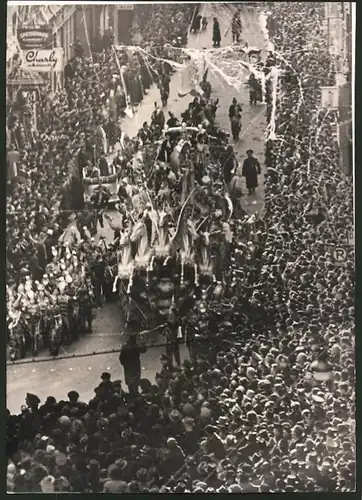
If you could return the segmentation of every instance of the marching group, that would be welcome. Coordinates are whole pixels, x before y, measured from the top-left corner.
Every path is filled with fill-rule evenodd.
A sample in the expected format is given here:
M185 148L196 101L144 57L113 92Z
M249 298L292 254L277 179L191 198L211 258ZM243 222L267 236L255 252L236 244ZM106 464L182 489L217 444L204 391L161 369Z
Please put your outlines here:
M265 202L260 227L253 228L255 253L243 263L243 252L234 252L234 280L230 290L220 289L215 300L222 316L231 320L216 325L210 344L175 370L166 359L154 383L140 378L138 392L124 393L121 382L105 372L92 400L85 404L74 390L69 392L67 401L57 401L50 396L42 406L36 395L29 393L20 415L7 415L8 490L14 492L47 491L102 492L220 493L322 491L353 491L355 487L355 462L354 257L352 248L348 249L346 261L338 267L333 259L333 248L346 244L348 231L353 227L353 181L340 172L338 165L338 148L333 133L333 116L319 112L320 85L333 82L333 73L322 37L310 52L300 52L322 23L323 7L306 3L272 3L269 8L275 20L273 38L276 60L285 72L279 82L277 114L268 103L267 116L277 135L267 142L265 163L272 175L267 176Z

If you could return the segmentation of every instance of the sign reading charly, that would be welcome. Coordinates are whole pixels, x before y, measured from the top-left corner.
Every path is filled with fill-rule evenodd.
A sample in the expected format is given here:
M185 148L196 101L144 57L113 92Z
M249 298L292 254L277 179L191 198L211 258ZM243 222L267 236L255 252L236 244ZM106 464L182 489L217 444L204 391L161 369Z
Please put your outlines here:
M38 27L40 28L18 28L17 33L18 41L21 49L41 49L50 48L52 41L52 30L48 28L44 27L44 28Z
M22 50L22 64L24 68L38 72L61 71L63 68L63 50L60 48L54 48L56 49L40 50Z

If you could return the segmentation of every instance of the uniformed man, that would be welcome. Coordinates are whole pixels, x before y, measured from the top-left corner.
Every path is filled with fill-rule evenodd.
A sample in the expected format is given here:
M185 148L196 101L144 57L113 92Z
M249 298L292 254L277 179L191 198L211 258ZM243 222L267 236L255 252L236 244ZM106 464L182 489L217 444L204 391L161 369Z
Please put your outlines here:
M144 145L146 143L152 141L152 133L149 127L147 122L144 122L141 129L138 132L137 137L139 137Z
M151 119L151 124L152 128L156 128L158 127L161 132L164 128L165 124L165 118L164 114L162 110L158 105L156 101L154 104L155 109L152 114Z
M232 25L231 27L233 42L238 43L239 43L240 39L240 35L242 31L242 28L240 16L240 12L238 11L237 11L234 16L232 20Z
M110 198L110 194L109 190L105 187L104 187L100 181L98 185L94 191L91 197L91 201L93 205L95 212L94 216L95 232L97 232L97 222L99 222L102 229L104 228L103 215L103 211L107 208L108 202Z
M102 305L102 296L104 279L105 269L106 265L102 256L101 253L97 252L95 260L92 265L91 270L92 268L92 283L95 295L95 303L97 308L100 308Z
M172 306L168 317L166 326L164 330L164 334L166 339L166 355L170 361L170 365L173 366L173 358L175 360L177 367L180 367L181 363L178 336L178 329L180 325L177 315L176 307Z
M66 344L69 344L71 341L71 335L70 326L68 318L69 302L69 297L66 291L66 287L60 293L57 299L57 304L59 309L59 313L61 316L63 324L64 339Z

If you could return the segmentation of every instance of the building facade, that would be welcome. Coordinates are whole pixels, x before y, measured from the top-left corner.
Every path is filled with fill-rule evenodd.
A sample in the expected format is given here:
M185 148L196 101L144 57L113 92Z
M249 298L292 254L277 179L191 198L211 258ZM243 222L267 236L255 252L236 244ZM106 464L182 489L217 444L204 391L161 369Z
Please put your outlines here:
M339 117L338 121L337 132L341 155L340 160L342 170L348 175L352 175L353 169L353 142L352 103L352 85L353 63L353 32L352 25L354 21L352 14L352 2L327 2L325 5L325 26L329 50L333 61L336 74L336 85L338 88L338 112Z

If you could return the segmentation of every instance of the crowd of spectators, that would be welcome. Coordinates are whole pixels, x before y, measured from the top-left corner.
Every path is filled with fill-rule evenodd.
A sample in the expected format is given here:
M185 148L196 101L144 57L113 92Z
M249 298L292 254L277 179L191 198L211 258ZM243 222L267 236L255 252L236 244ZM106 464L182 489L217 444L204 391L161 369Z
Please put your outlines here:
M38 286L32 287L34 295L32 301L26 296L21 297L16 291L31 280L40 284L47 267L53 260L52 251L69 222L69 217L74 210L83 210L83 190L80 180L82 168L92 163L104 152L98 139L100 126L106 132L108 143L112 148L121 135L121 121L127 106L139 104L156 78L161 68L152 64L139 52L132 52L119 48L115 50L112 45L112 31L104 37L101 52L96 46L91 57L86 57L84 47L77 41L74 45L74 56L67 64L65 70L65 87L54 92L47 86L38 89L38 101L37 129L25 130L29 120L25 123L22 117L29 114L24 112L9 114L7 122L7 159L8 175L6 204L7 216L6 238L7 258L7 284L12 290L10 296L12 313L23 313L27 308L37 303ZM17 97L17 106L9 105L8 109L23 109L29 111L28 96L21 90ZM186 32L189 14L187 9L176 18ZM162 8L162 15L172 20L176 12L173 5ZM72 244L72 250L80 261L84 260L84 252L81 246ZM153 14L151 18L143 19L146 33L155 28ZM154 55L165 56L164 47L149 47L150 41L146 44ZM165 30L165 42L172 42L169 25L165 22L161 31ZM57 289L55 275L51 272L50 279L53 289ZM64 273L59 264L56 274ZM71 200L81 200L74 207ZM150 9L159 11L159 6L154 5ZM119 75L122 66L123 78Z
M152 45L161 47L165 44L169 43L180 38L181 44L186 46L189 28L191 20L198 12L199 4L190 3L185 5L168 5L166 13L163 5L135 5L134 11L135 15L132 30L132 40L135 45L147 46Z
M164 367L156 377L156 384L141 379L139 396L131 396L123 392L121 383L104 374L92 400L85 404L73 390L68 395L69 401L56 401L50 396L41 407L37 396L29 395L20 415L7 415L8 490L15 492L60 491L130 493L148 492L175 493L316 492L353 491L355 487L355 463L354 256L351 247L344 265L337 266L333 259L333 248L346 244L348 230L353 227L352 182L339 171L337 146L333 134L333 121L329 115L318 113L321 86L333 81L327 52L322 44L301 55L301 49L306 47L311 33L318 33L324 9L318 4L273 2L270 9L278 22L273 38L278 64L290 72L279 80L275 140L267 144L266 159L275 174L267 176L263 231L259 238L256 271L249 275L253 292L249 302L255 310L267 311L263 322L257 324L252 313L239 328L223 327L223 337L216 350L208 346L191 361L186 359L181 370L172 371ZM243 297L236 293L233 300L235 314L242 309Z

